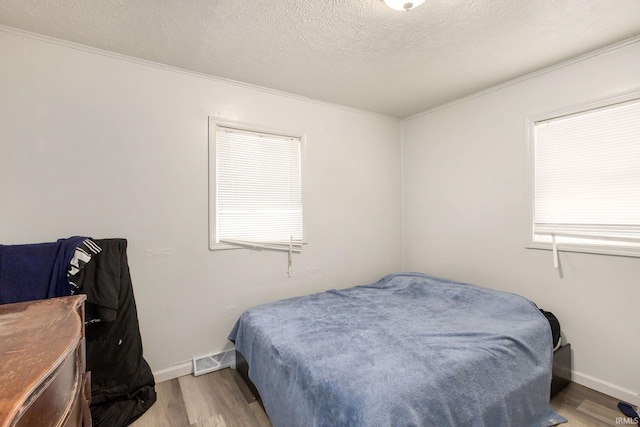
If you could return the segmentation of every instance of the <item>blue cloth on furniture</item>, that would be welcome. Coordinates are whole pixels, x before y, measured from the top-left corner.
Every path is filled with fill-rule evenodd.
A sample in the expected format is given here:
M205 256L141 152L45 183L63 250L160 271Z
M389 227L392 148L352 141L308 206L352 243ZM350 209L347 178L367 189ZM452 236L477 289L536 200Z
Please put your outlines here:
M70 287L67 276L67 272L76 247L82 243L85 237L75 237L60 239L55 242L47 243L16 245L0 245L0 304L42 299L70 295Z
M249 309L240 316L229 337L249 362L249 376L256 386L274 427L360 427L394 426L537 427L554 425L567 421L553 411L549 402L552 360L551 333L547 320L531 302L517 295L414 273L389 275L374 284L283 300Z

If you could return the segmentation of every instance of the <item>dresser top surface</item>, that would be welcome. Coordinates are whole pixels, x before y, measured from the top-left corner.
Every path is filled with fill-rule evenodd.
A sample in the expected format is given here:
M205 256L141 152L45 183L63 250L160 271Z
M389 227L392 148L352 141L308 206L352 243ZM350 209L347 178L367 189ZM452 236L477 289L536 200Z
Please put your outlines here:
M29 397L55 370L70 352L74 351L81 337L83 325L78 309L86 297L82 295L0 305L0 425L7 419L11 419Z

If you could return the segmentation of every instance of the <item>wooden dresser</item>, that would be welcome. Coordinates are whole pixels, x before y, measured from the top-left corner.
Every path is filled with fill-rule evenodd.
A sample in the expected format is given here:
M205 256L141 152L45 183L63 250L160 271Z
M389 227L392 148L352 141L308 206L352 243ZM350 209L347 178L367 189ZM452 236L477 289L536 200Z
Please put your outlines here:
M91 427L91 419L89 410L90 388L89 374L85 370L84 303L86 296L78 295L12 304L0 305L0 427L52 427Z

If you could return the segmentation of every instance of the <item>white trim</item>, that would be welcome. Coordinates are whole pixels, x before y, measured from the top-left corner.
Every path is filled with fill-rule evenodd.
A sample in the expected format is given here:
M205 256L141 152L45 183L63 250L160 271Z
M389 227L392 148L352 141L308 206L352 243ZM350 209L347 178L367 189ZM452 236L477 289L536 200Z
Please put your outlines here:
M405 152L406 148L405 139L405 126L400 126L399 132L400 142L400 154L399 158L400 168L399 192L400 196L400 228L401 234L400 238L401 258L400 260L401 264L401 271L406 271L406 226L406 207L405 172Z
M255 242L232 240L226 240L222 239L219 243L230 245L241 248L247 248L257 250L265 250L282 251L298 253L302 253L302 246L307 242L295 242L291 241L288 243L267 243Z
M158 383L170 380L184 376L189 375L193 373L193 364L192 360L188 360L190 361L183 362L172 367L153 372L153 375L156 383Z
M526 221L524 226L526 227L523 231L523 236L525 236L524 245L528 249L535 244L533 232L534 214L534 173L535 169L534 142L534 127L535 121L528 117L524 117L525 135L525 178L524 182L525 186L524 192L525 196L525 207L526 211L525 216ZM550 244L547 248L546 244L542 249L551 249Z
M572 370L572 381L576 383L616 398L624 401L633 405L640 406L640 391L635 392L589 375Z
M244 131L259 133L271 134L279 136L304 139L304 132L293 130L286 131L281 129L274 128L241 121L231 120L214 115L210 115L209 118L209 129L215 128L216 125L228 128L235 128Z
M557 251L561 252L585 253L606 255L632 257L640 257L640 249L630 247L626 248L615 246L585 245L562 243L557 245ZM541 242L532 242L526 245L526 249L535 249L552 251L553 247L551 243Z
M24 38L27 38L76 50L125 61L141 65L178 73L244 88L256 90L262 92L294 99L300 101L327 106L365 115L386 118L398 123L402 120L397 117L375 112L321 100L292 93L278 90L204 73L181 68L102 49L77 43L54 37L28 31L0 24L0 33L5 33Z
M497 91L555 71L608 53L636 43L640 42L640 35L636 35L622 41L561 62L507 81L446 103L440 105L420 113L404 118L403 121L413 120L437 111L442 110Z
M575 104L564 108L556 109L527 116L528 123L531 122L531 128L538 122L552 120L561 117L609 106L635 100L640 98L640 88L616 93L608 96L593 98L579 104ZM530 134L533 138L533 129L531 129Z
M305 183L304 175L306 168L306 154L307 150L306 133L295 130L282 131L284 130L238 121L232 121L213 115L208 117L208 140L207 144L208 148L208 246L210 251L237 249L246 249L249 247L253 249L288 250L288 246L284 249L263 247L259 249L257 244L233 245L230 241L222 242L214 242L214 231L212 218L216 218L215 204L212 199L216 185L216 177L215 173L216 155L215 149L212 149L215 143L215 130L217 126L238 129L244 131L274 135L298 139L300 144L301 191L301 197L304 216L305 196ZM302 234L306 237L306 226L303 219L302 228ZM301 242L296 242L295 246L306 245L306 241ZM299 253L302 249L294 249L293 252Z
M550 120L560 117L630 101L640 99L640 90L635 89L628 91L621 92L608 96L595 98L579 104L575 104L568 107L530 115L524 118L525 132L525 146L526 154L525 161L526 233L525 248L532 249L550 250L554 252L553 260L556 267L558 252L570 252L632 257L640 257L640 248L611 245L598 245L571 243L562 243L555 245L551 242L542 242L534 241L533 225L534 221L534 208L535 140L534 129L536 122ZM640 35L617 45L611 46L605 50L607 52L616 48L640 41Z

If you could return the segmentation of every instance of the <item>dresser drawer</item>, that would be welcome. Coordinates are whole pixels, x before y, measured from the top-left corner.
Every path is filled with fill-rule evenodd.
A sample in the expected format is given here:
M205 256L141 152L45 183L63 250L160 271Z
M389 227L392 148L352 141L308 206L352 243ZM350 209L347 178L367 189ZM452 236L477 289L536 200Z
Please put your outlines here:
M85 296L74 296L23 303L0 305L0 323L8 333L2 334L2 351L0 355L0 427L91 427L86 389L90 390L89 377L85 370L85 345L83 317Z
M46 379L42 384L39 390L33 393L30 398L31 402L25 402L26 410L20 417L15 425L17 427L26 427L54 425L62 425L63 418L67 415L73 403L80 385L75 354L74 352L66 357L64 361L58 369L52 373L51 377Z

